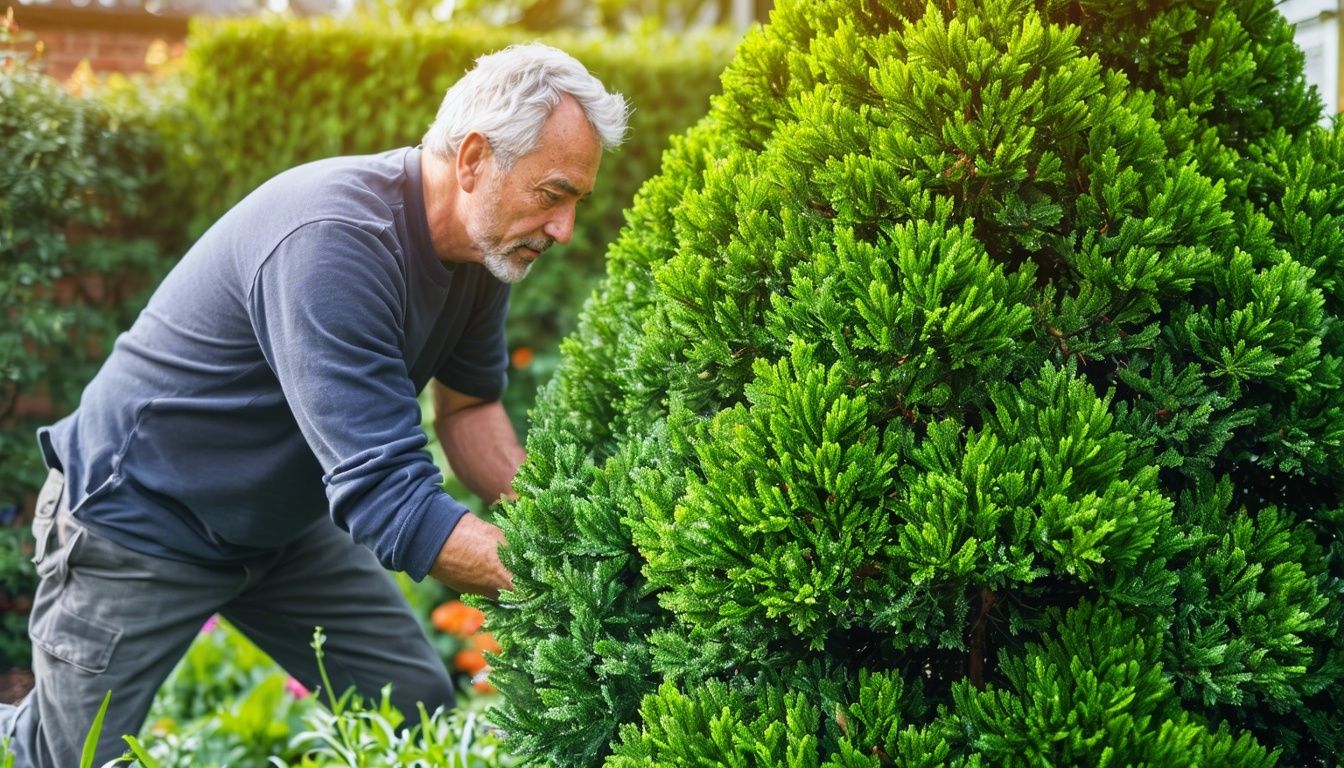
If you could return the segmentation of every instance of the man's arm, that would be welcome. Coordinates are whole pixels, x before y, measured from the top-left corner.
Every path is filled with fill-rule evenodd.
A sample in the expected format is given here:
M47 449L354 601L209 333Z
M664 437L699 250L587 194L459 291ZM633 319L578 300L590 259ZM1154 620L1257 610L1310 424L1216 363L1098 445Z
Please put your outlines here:
M502 497L513 498L511 484L518 469L526 458L515 431L502 405L497 401L489 401L459 393L434 380L433 391L435 411L435 430L453 472L470 490L491 505Z
M508 416L500 403L462 394L434 381L433 386L435 413L434 427L453 473L472 491L491 504L502 497L513 498L511 483L525 456ZM497 527L472 514L466 514L444 544L430 572L433 577L459 591L496 598L499 591L513 587L511 575L499 560L498 549L505 539Z

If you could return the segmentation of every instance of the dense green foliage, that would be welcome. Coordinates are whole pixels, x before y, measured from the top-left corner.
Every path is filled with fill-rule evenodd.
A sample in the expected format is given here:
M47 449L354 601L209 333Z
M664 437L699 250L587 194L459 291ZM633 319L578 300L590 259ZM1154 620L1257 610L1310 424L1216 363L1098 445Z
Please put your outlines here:
M37 581L35 569L31 560L33 553L32 535L27 525L0 525L0 671L16 667L28 667L31 660L31 648L27 635L28 615Z
M160 106L136 99L131 92L108 89L96 95L78 95L22 65L0 73L0 186L5 192L0 203L0 303L0 405L0 506L20 505L45 477L34 436L36 427L71 409L117 334L136 315L143 293L165 266L162 221L164 150L154 126L163 118Z
M433 119L443 92L483 54L537 36L518 29L443 25L375 26L327 21L299 22L253 20L195 26L188 51L189 99L202 138L185 154L178 176L189 181L184 193L196 218L192 228L198 232L264 179L293 165L331 155L369 153L417 143ZM602 273L602 257L623 223L622 215L639 184L654 174L669 135L683 131L707 106L736 38L721 31L688 36L621 36L552 34L541 39L575 55L612 90L625 94L634 107L627 144L604 158L596 189L579 211L572 243L554 248L514 293L508 328L513 345L528 347L533 363L514 368L507 401L516 417L532 404L535 389L554 369L558 339L573 328L577 309Z
M1344 131L1318 127L1319 100L1304 84L1301 55L1271 0L931 0L794 0L744 40L706 119L674 142L657 177L641 189L607 272L536 411L517 501L503 515L516 591L487 613L505 648L492 679L507 697L500 719L517 751L558 766L1168 765L1322 765L1344 753L1344 474L1343 310Z

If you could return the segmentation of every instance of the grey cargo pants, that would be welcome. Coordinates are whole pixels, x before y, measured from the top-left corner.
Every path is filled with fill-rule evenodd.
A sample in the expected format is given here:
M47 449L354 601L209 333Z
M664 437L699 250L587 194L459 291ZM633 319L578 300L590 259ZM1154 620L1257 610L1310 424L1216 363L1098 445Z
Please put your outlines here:
M204 567L139 554L99 536L75 521L68 511L62 474L53 470L39 495L34 525L37 570L41 580L30 617L36 687L21 703L10 727L17 768L69 768L78 765L83 742L106 691L113 692L93 765L101 765L125 752L121 735L138 733L157 690L210 616L218 611L309 689L315 689L320 682L310 643L315 625L325 628L324 664L338 695L352 685L366 698L376 698L384 685L392 683L392 702L410 715L420 701L430 710L455 704L452 682L397 587L370 552L323 518L292 543L267 555L237 565Z

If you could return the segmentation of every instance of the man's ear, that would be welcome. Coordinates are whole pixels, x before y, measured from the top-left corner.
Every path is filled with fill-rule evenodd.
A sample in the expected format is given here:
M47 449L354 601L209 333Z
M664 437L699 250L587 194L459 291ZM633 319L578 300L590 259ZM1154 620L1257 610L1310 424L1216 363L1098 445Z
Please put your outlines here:
M481 181L487 164L493 157L493 152L489 142L484 135L478 132L471 132L462 141L456 154L456 177L463 192L471 193Z

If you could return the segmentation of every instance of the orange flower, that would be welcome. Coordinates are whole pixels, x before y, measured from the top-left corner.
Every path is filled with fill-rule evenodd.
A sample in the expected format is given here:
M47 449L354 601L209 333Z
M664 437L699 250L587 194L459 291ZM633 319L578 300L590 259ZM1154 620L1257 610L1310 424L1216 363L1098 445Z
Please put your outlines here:
M464 649L456 654L453 661L455 668L470 675L476 675L488 665L481 650L473 649Z
M473 682L471 687L474 692L484 694L493 694L498 692L496 688L487 681L483 680L481 681Z
M484 623L484 616L479 610L465 604L459 600L453 600L441 604L435 608L431 614L431 623L439 630L465 639L477 632Z
M501 646L491 633L487 632L480 632L473 636L469 641L469 646L483 652L497 655L501 653Z
M511 358L514 367L520 370L525 369L532 364L534 357L533 351L530 347L524 346L519 346L513 350Z

